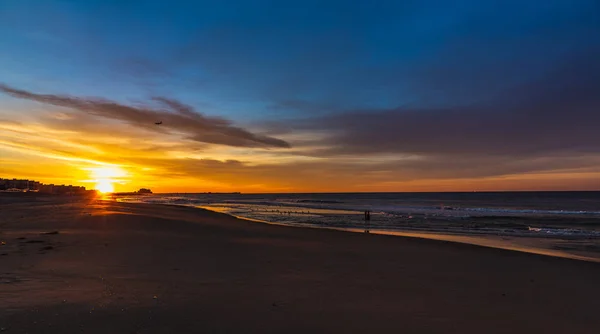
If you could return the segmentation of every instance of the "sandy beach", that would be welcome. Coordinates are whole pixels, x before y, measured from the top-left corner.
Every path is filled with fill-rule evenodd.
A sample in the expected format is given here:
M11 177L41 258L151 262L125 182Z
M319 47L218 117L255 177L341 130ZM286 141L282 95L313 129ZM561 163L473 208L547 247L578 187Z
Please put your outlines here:
M434 240L270 225L246 221L206 210L171 206L120 203L88 199L7 195L0 197L0 318L0 331L11 333L335 333L600 333L600 264L596 263Z

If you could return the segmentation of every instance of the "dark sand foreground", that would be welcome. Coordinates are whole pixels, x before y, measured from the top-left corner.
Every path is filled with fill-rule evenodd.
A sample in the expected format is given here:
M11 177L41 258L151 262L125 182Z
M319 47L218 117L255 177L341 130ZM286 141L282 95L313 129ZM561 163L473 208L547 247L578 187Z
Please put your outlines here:
M244 221L220 214L192 208L127 204L86 200L68 202L52 198L12 200L0 197L0 239L7 244L0 246L0 330L9 333L379 333L600 333L600 264L431 240L276 226Z

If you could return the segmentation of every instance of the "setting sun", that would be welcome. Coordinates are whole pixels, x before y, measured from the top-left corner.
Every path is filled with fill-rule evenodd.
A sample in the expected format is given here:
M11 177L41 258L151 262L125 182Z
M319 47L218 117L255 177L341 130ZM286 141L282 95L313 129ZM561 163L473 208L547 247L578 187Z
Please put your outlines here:
M112 183L108 180L100 180L96 183L95 188L95 189L102 193L107 193L114 192L114 187Z
M115 183L122 182L121 180L125 177L127 173L122 169L118 167L114 166L107 166L105 167L89 168L92 180L95 184L95 189L103 193L110 193L115 191L114 186Z

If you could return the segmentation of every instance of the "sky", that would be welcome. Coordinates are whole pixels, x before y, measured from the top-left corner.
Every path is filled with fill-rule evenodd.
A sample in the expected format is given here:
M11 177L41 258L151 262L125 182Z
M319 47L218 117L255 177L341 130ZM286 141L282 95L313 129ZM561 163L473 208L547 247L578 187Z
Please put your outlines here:
M600 2L595 0L497 1L488 0L350 1L283 1L23 0L1 0L0 5L0 177L28 178L45 182L128 191L146 187L156 192L306 192L600 190Z

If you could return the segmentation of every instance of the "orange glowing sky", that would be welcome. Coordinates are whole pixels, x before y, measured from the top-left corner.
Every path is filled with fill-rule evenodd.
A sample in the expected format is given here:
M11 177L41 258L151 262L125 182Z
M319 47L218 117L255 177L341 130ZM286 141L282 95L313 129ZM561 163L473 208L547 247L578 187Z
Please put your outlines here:
M200 150L192 143L187 147L185 140L172 139L170 135L157 134L151 130L137 130L126 124L112 124L108 127L100 126L93 132L70 127L64 128L57 121L56 111L48 111L36 121L24 123L0 121L0 176L35 179L47 183L80 185L104 191L129 191L144 187L152 188L154 192L232 192L332 192L355 191L436 191L593 189L598 185L591 180L600 180L600 173L593 169L567 169L528 173L519 173L485 177L429 176L416 170L391 168L380 161L345 158L332 159L292 154L295 149L230 148L219 145L207 145Z

